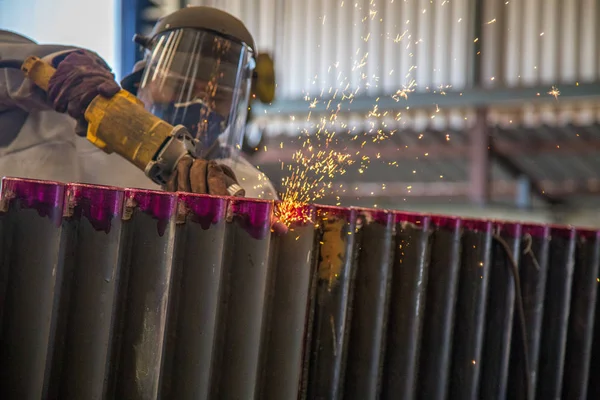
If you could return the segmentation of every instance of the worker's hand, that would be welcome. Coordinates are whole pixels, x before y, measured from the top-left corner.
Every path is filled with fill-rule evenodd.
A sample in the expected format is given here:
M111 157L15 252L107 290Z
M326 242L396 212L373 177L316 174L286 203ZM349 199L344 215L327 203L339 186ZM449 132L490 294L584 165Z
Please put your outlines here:
M282 235L288 232L288 227L282 222L281 222L279 218L275 216L273 216L271 222L271 231L276 234L278 235Z
M77 50L66 57L57 65L55 74L50 78L48 90L48 98L57 112L67 113L78 121L77 134L85 137L87 129L87 123L83 115L91 102L98 94L110 98L121 90L108 66L101 58L90 52L83 50Z
M238 185L237 179L230 167L218 164L213 161L208 161L204 159L194 159L190 156L186 156L179 161L176 169L170 179L165 188L168 191L180 191L201 194L206 194L226 196L230 195L227 189L233 185ZM243 189L237 196L244 196Z
M176 169L164 189L173 192L180 191L201 194L206 194L226 196L230 195L227 189L233 185L238 185L237 179L232 169L225 165L220 165L213 161L208 161L204 159L194 159L189 156L185 156L178 164ZM273 216L271 222L271 230L276 234L280 235L288 232L288 227L275 216ZM243 189L237 196L244 196Z

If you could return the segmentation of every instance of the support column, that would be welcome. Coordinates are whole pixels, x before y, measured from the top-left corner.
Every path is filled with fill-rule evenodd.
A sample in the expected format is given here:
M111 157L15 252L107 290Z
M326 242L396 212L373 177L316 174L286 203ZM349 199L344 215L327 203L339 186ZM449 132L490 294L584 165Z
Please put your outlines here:
M488 202L490 190L490 153L489 155L490 139L489 128L487 122L487 109L478 109L476 113L476 119L475 123L469 132L469 142L470 168L469 172L470 182L469 199L471 203L483 206Z
M515 202L518 209L527 209L531 208L532 198L531 194L532 190L531 183L529 177L524 175L520 175L517 179L517 190Z

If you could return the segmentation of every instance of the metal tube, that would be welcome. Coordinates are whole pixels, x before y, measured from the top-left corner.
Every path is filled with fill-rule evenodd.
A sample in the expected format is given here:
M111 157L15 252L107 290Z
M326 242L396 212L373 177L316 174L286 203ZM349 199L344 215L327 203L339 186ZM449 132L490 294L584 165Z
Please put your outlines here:
M0 397L6 399L33 399L46 398L48 394L55 341L55 332L59 317L57 307L60 301L63 272L63 259L64 243L61 223L63 204L64 185L59 183L3 178L1 200L6 215L10 233L3 249L3 262L9 262L0 345Z
M116 331L118 291L121 283L121 268L125 242L121 225L123 201L124 194L122 190L77 184L67 185L65 205L65 227L69 232L65 262L68 270L72 270L70 297L67 307L69 314L64 337L64 355L59 366L55 361L56 368L62 367L59 382L53 382L59 386L59 399L101 399L108 395L114 383L110 374L111 368L116 362L114 355Z
M442 400L446 399L448 388L448 379L450 375L454 319L455 314L459 281L458 276L460 268L461 252L462 223L460 219L435 216L431 218L433 226L429 274L420 360L419 390L417 398L425 400Z
M563 398L583 399L587 397L588 378L596 379L590 372L590 361L592 357L592 345L594 337L594 330L598 331L598 321L594 320L597 301L598 274L600 262L600 236L598 232L583 231L579 233L577 255L573 279L572 297L564 370L564 386L562 392Z
M521 246L521 259L519 268L526 323L528 356L530 371L529 375L533 391L526 397L527 391L524 380L525 366L523 355L522 334L516 323L513 324L513 337L511 349L508 390L516 399L534 398L538 372L538 361L540 349L540 340L542 329L542 319L544 307L544 298L549 256L550 232L549 227L530 225L522 225L522 232L523 242Z
M465 231L463 237L459 288L455 320L453 351L449 391L449 397L453 399L474 399L478 397L482 350L484 334L485 315L491 257L492 231L492 223L484 221L463 220Z
M394 248L393 242L395 230L394 214L386 211L359 210L358 223L362 232L360 245L361 249L357 269L354 293L352 318L344 395L344 399L359 399L366 400L379 398L381 385L381 374L385 353L385 346L391 285Z
M301 383L304 351L304 345L307 335L308 306L312 279L315 269L317 252L315 248L315 226L313 222L298 221L290 225L288 234L275 238L274 246L276 250L274 262L275 268L274 284L270 302L270 314L269 335L266 343L264 371L261 399L292 399L298 396ZM297 212L308 217L309 221L314 221L314 207L305 206L299 208Z
M224 198L180 193L178 203L178 218L176 251L177 279L173 282L171 311L169 324L173 333L169 338L166 357L166 374L163 384L163 396L176 399L209 399L214 382L214 367L216 355L216 340L218 318L221 311L220 303L223 281L223 263L227 249L226 234L227 225L226 218L230 200Z
M160 398L168 316L174 257L175 218L177 198L174 194L141 190L127 189L125 193L124 224L130 232L126 264L128 277L127 288L123 293L121 303L124 307L124 323L116 392L115 398L140 399L153 399Z
M561 396L568 324L570 309L571 291L575 260L576 230L555 228L551 230L552 239L550 250L549 264L544 305L544 312L540 345L540 357L539 362L538 385L536 389L536 395L538 399L557 398Z
M266 328L265 323L267 307L267 295L270 290L271 274L270 267L271 241L270 226L273 207L273 202L242 199L234 199L232 203L232 221L228 228L230 236L226 276L226 291L222 294L226 309L220 333L221 353L218 366L214 369L220 373L218 389L213 395L225 399L255 399L259 390L261 355Z
M300 397L311 399L315 398L342 399L347 347L351 314L353 284L357 259L357 244L360 231L356 225L357 210L329 207L318 207L317 212L317 219L322 235L319 247L319 260L316 276L316 291L311 306L313 308L312 333L308 363L307 387Z
M430 251L430 218L425 216L399 213L395 215L396 231L392 284L389 317L388 337L381 399L414 398L417 388L418 362L419 357L427 286Z
M507 398L507 384L513 326L513 319L519 315L515 313L515 282L513 274L513 266L510 257L518 264L520 256L521 236L521 228L520 224L497 223L494 228L495 234L499 236L494 242L492 248L492 260L489 272L488 297L486 314L485 333L481 371L480 397L503 399ZM512 253L507 255L505 249L497 240L504 240ZM517 348L522 348L520 344L516 344Z

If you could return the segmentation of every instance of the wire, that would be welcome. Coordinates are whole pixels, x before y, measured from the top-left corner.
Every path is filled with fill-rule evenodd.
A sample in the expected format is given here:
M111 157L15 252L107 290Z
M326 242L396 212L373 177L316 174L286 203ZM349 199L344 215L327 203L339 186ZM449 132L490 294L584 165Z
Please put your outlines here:
M525 398L527 400L532 396L532 386L531 382L529 356L528 340L526 322L520 278L517 264L513 256L513 253L508 244L500 235L496 234L495 233L494 238L501 246L505 252L509 262L513 277L515 288L515 296L518 316L521 329L523 352L524 368L525 372L524 376L526 389Z
M20 70L23 63L23 61L22 60L10 59L3 59L5 60L0 59L0 68L5 68L18 69Z

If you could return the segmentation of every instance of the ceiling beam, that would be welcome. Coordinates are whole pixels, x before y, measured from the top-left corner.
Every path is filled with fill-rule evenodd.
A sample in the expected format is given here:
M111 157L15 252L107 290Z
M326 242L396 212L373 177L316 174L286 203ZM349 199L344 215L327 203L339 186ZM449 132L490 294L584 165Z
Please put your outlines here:
M341 198L356 197L400 198L415 197L461 197L468 198L470 193L470 182L464 182L349 182L335 181L335 187L342 187L335 194ZM564 197L575 194L582 195L600 194L600 179L579 181L570 180L558 182L544 181L538 182L540 190L545 194L555 197ZM490 183L490 192L492 197L513 197L518 193L519 187L517 181L496 180Z

